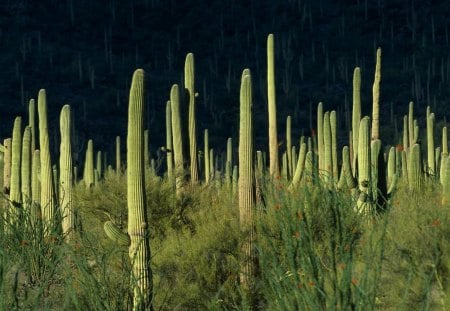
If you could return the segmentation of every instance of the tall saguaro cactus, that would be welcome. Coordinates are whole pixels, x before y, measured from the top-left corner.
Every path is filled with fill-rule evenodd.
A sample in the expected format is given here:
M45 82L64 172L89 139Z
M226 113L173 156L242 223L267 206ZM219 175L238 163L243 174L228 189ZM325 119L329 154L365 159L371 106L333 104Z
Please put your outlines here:
M254 212L256 196L255 179L253 157L253 132L252 109L252 98L251 75L249 69L244 69L242 76L240 94L240 108L239 153L239 179L238 183L239 193L239 207L241 238L240 279L241 285L251 296L254 292L254 277L256 273L256 263L255 242L256 236L254 220Z
M10 190L11 212L10 214L11 218L11 223L15 223L17 221L18 211L16 210L22 202L21 189L21 147L22 143L21 134L21 117L16 117L14 123L12 137L12 146L11 169L11 185Z
M53 186L53 178L49 144L48 126L47 117L47 108L46 93L43 89L39 91L38 100L39 131L41 167L40 173L41 189L41 193L40 202L43 220L47 229L51 225L53 225L55 212L55 194ZM46 232L47 235L50 232Z
M377 48L376 61L375 76L373 86L373 95L372 128L372 140L379 139L379 107L380 93L381 71L381 48Z
M176 186L177 192L179 194L184 181L184 164L183 147L182 140L181 119L180 110L179 89L178 85L174 84L171 89L170 95L171 109L172 124L173 146L174 162L175 166L175 170Z
M195 84L194 77L195 79L194 70L194 55L190 53L186 55L185 66L185 87L187 91L189 100L189 131L190 153L190 161L191 183L195 185L198 181L198 174L197 151L196 128L195 107L195 90L194 88Z
M84 170L84 174L83 178L86 188L88 189L94 185L95 185L94 161L94 150L93 143L92 139L89 139L86 151L85 163Z
M30 205L31 199L31 167L32 163L31 144L32 136L31 131L31 127L27 126L24 131L22 143L21 176L21 182L22 202L24 203L24 207L28 209Z
M72 152L70 136L71 137L70 131L71 127L71 110L69 105L64 105L61 111L60 118L60 132L61 136L60 153L60 169L59 192L59 199L62 221L62 226L64 237L69 241L74 229L74 215L72 199L72 186L73 182L72 167Z
M144 149L143 127L144 105L144 72L141 68L134 72L130 92L128 118L127 149L127 196L128 218L128 232L131 243L129 249L129 254L132 264L133 300L133 310L144 310L151 309L152 297L152 273L150 265L150 251L145 192Z
M269 171L271 176L275 176L279 174L278 148L277 135L276 101L275 75L275 71L274 42L274 38L273 34L269 34L267 41L267 72L268 94L268 107L269 129Z
M166 105L166 151L167 171L167 175L169 180L172 181L173 175L173 157L172 136L172 130L171 109L171 102L167 100Z
M353 149L352 162L352 173L355 178L356 176L356 164L358 148L359 130L360 123L361 117L361 91L360 93L361 85L361 77L360 68L356 67L354 70L353 79L353 96L352 119L352 143Z

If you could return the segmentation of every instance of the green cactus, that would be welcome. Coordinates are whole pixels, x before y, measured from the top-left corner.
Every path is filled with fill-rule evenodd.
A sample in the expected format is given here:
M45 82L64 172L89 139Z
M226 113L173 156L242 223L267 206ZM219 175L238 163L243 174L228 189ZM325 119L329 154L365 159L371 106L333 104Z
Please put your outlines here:
M317 110L317 141L318 163L318 169L320 174L321 174L324 168L325 159L324 154L325 156L324 149L324 119L323 106L322 102L319 102Z
M409 153L408 164L408 186L411 191L416 191L420 189L422 182L422 161L420 148L420 144L414 144L411 148Z
M35 122L36 118L35 114L36 110L35 100L34 99L30 99L28 107L29 117L29 121L28 126L30 127L31 135L31 154L33 154L35 149L36 149L36 126Z
M198 175L197 152L196 128L195 105L195 85L194 62L194 56L192 53L188 53L186 57L184 70L185 76L185 88L186 88L189 101L189 132L190 154L190 163L191 183L195 185L198 181Z
M208 184L210 180L211 176L210 167L210 162L209 143L209 136L208 129L205 129L204 132L204 155L205 175L205 183Z
M408 116L405 115L403 119L403 147L405 150L409 150L409 131L408 120Z
M122 168L121 161L121 141L120 136L116 136L116 171L119 175L121 172L121 166Z
M171 109L172 124L173 146L173 151L175 168L176 190L179 196L184 183L184 167L183 144L182 140L181 119L180 110L179 89L178 85L174 84L171 89L170 95Z
M21 173L21 184L22 200L24 204L24 208L28 211L30 205L32 192L31 185L31 168L32 164L31 143L32 137L31 131L31 127L27 126L24 131L22 145Z
M358 146L359 130L360 123L361 117L361 80L360 67L355 67L353 75L353 96L352 119L352 133L351 138L352 136L351 145L353 150L352 157L352 173L355 178L356 176L356 166Z
M231 137L227 139L227 147L225 173L225 181L228 186L231 183L232 173L233 158L232 157L232 139Z
M110 239L117 244L121 246L130 246L130 236L126 233L121 230L115 223L109 220L105 222L103 227L105 232L109 239Z
M292 177L294 173L293 169L292 148L292 125L291 116L287 116L286 123L286 143L287 163L288 173L289 179L292 179Z
M64 238L69 241L72 238L75 224L75 219L73 205L73 194L72 187L73 183L72 162L71 131L71 109L69 105L64 105L60 114L60 132L61 136L60 153L59 166L60 170L59 189L59 201L62 220L62 226Z
M31 183L31 191L32 195L31 199L32 203L31 208L31 218L34 223L42 217L40 204L41 196L40 172L40 150L36 149L33 154L32 168Z
M167 175L169 180L172 181L173 179L173 156L172 135L172 126L171 109L171 105L170 101L167 101L166 104L166 148L165 146L166 151L167 171Z
M149 141L149 132L150 131L146 130L144 132L144 160L145 168L148 169L150 168L150 160ZM100 169L99 174L101 176L102 176L101 171ZM97 164L98 162L98 157L97 159ZM97 165L97 169L98 171L98 167Z
M442 182L443 189L442 192L442 205L448 205L450 202L450 161L448 161L448 156L445 156L445 160L443 163L445 166L443 170L444 172L444 176Z
M102 177L104 172L103 173L102 160L102 153L99 149L99 151L97 151L96 162L95 169L98 175L98 179L99 181Z
M332 166L332 173L333 179L336 183L338 179L338 166L337 145L337 123L336 110L335 112L334 110L330 112L330 120L331 140L331 144Z
M387 197L386 171L386 163L383 156L381 139L376 139L371 141L371 164L372 162L371 172L372 180L371 178L372 195L373 201L376 205L378 209L384 209L386 203Z
M427 130L427 162L428 166L427 169L427 173L432 176L436 175L435 150L434 137L435 117L434 113L430 113L430 107L427 107L427 116L426 120Z
M306 143L300 143L300 148L298 160L296 167L295 173L294 173L291 184L291 188L298 186L302 178L304 172L306 155L306 151L307 147Z
M409 148L411 148L416 142L414 139L414 103L412 102L409 103L408 121L408 125L409 143Z
M371 169L371 156L369 124L369 117L363 117L360 123L358 143L358 183L359 187L360 195L357 202L357 208L358 212L366 215L372 212L372 200Z
M12 143L11 166L11 175L10 196L9 198L11 203L9 216L10 218L10 224L15 225L17 224L18 216L18 209L21 208L22 199L21 192L21 148L22 143L21 132L21 117L16 117L14 121L13 131L12 136Z
M141 68L134 72L130 91L128 117L127 152L127 195L128 217L128 233L130 237L130 241L129 254L132 265L133 299L133 310L144 310L151 309L153 296L152 289L152 272L150 266L150 260L151 258L149 240L149 233L147 217L147 210L145 194L144 150L143 127L144 105L144 72Z
M48 226L53 226L55 217L56 205L55 194L53 180L52 167L50 154L47 115L47 107L46 94L45 90L40 90L38 97L39 134L40 146L40 156L41 162L40 167L41 199L40 204L42 212L42 217L46 228L51 228ZM49 234L49 230L45 230L45 234Z
M332 144L331 131L330 118L330 114L328 111L324 113L323 128L323 155L324 159L323 164L322 171L319 172L323 180L327 185L331 185L333 180L332 163Z
M254 244L256 239L254 212L256 196L254 167L253 160L253 132L252 109L252 90L250 69L244 69L242 76L240 94L240 115L239 158L239 202L241 239L240 248L240 279L241 285L246 293L249 295L252 301L255 291L256 257ZM271 157L271 163L275 159ZM277 173L276 169L273 173Z
M86 152L84 170L84 175L83 177L84 183L87 189L88 189L95 185L94 161L94 148L92 139L89 139L88 142Z
M396 167L396 152L395 147L391 147L389 150L388 158L387 171L387 179L388 185L391 185L392 184L394 179L397 174Z
M448 147L447 132L447 128L445 125L442 129L442 151L443 155L448 155Z
M267 40L267 72L268 94L268 107L269 129L269 171L271 176L275 177L279 175L278 150L277 131L276 100L275 77L275 67L274 44L274 35L269 33Z
M214 154L214 150L215 149L211 148L209 150L209 167L210 179L214 179L215 177L215 171Z
M373 94L372 127L372 134L371 136L373 140L379 139L379 104L380 92L381 70L381 48L378 48L376 55L376 64L374 81L373 86Z

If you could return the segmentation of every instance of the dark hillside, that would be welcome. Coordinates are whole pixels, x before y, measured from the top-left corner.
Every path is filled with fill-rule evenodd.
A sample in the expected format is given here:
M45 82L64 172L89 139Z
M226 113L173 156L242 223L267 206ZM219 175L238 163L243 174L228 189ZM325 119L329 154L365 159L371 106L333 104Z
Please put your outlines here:
M129 1L107 0L39 0L1 0L0 8L0 138L10 137L14 115L26 114L26 104L42 88L47 89L51 121L55 121L63 104L70 103L75 112L77 127L83 142L89 137L93 137L97 148L107 149L116 135L124 135L129 82L134 68L141 67L147 71L148 105L147 123L151 133L151 145L153 150L164 142L164 109L171 85L182 81L184 58L188 52L194 52L196 64L196 87L199 94L197 112L199 137L204 128L209 128L211 143L220 149L228 136L236 137L238 91L241 71L247 67L253 71L254 79L258 148L265 148L266 138L266 39L268 33L274 33L276 40L276 68L279 134L283 134L286 115L293 115L294 134L309 130L315 121L310 118L311 105L314 119L316 103L323 101L326 109L338 109L341 129L346 130L345 114L351 102L352 71L356 65L362 68L363 112L370 113L375 50L378 45L383 48L381 110L384 124L394 124L394 120L400 121L409 101L414 101L418 112L422 114L429 103L438 116L447 116L450 78L449 29L450 6L447 1L383 1L285 0L239 1L135 0Z

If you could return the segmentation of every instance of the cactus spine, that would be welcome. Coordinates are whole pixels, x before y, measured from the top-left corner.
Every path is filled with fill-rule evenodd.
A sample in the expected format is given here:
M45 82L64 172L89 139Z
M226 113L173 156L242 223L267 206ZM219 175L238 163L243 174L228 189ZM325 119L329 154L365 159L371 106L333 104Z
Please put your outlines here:
M130 241L129 254L132 265L133 297L133 310L142 310L151 309L152 295L152 274L150 266L150 249L146 206L145 191L144 155L143 126L144 104L143 96L144 80L144 72L141 68L134 72L130 91L128 123L127 146L127 195L128 217L128 233L130 237Z
M372 127L372 139L379 139L379 106L380 92L381 70L381 48L378 48L376 54L376 61L375 76L373 86L373 96Z
M267 72L268 94L268 104L269 126L269 171L271 176L278 176L279 172L278 155L277 129L276 108L276 98L275 77L275 73L274 40L274 35L269 33L267 40Z
M66 240L70 240L74 229L74 215L72 197L72 187L73 183L72 166L71 128L71 110L69 105L64 105L60 114L60 132L61 136L60 153L60 162L59 199L62 222L63 233Z
M192 184L196 184L198 180L197 148L196 131L195 104L195 90L194 59L194 55L190 53L186 55L185 66L185 87L187 91L189 100L189 132L190 154L190 160L191 182Z
M240 279L241 284L245 291L251 296L254 292L254 278L256 271L256 257L254 244L256 237L255 227L253 214L254 214L256 190L255 187L255 179L253 159L253 132L252 109L252 91L250 70L244 69L242 76L240 94L240 109L239 164L239 206L241 238Z

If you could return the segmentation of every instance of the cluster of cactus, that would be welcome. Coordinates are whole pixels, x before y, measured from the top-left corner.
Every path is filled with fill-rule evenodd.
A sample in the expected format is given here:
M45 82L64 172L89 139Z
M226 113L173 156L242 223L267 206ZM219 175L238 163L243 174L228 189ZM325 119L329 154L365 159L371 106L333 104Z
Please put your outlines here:
M266 169L266 157L269 168L268 175L272 178L282 178L289 183L289 191L293 191L305 185L325 188L330 191L348 191L352 196L356 211L368 216L385 208L399 184L403 183L412 193L418 192L425 179L439 180L443 189L442 204L450 204L450 165L447 141L447 127L442 129L442 145L436 148L435 131L435 115L428 106L426 113L426 162L421 147L418 122L414 117L414 104L410 102L408 114L403 118L403 145L384 147L380 137L380 119L381 49L377 50L373 89L372 116L362 116L361 111L361 69L356 67L353 74L353 102L349 140L340 153L338 147L338 111L324 111L324 104L320 102L317 108L317 135L302 137L294 144L292 136L293 119L289 115L286 120L286 149L279 160L275 90L274 37L271 33L267 39L267 80L269 139L267 153L254 150L254 130L252 112L252 80L250 70L244 69L241 79L238 166L233 161L233 138L227 138L225 152L221 153L210 146L210 132L204 128L204 150L199 152L197 144L196 104L194 57L190 52L186 57L184 72L184 93L176 83L170 89L170 99L166 104L166 140L164 149L167 166L167 179L172 183L178 197L183 194L189 176L190 184L211 187L222 181L238 199L240 231L240 281L243 288L250 296L254 297L257 256L256 250L255 207L263 203L262 184ZM75 223L72 188L75 181L72 153L73 120L69 105L62 107L60 118L60 132L61 136L59 166L52 166L49 142L46 93L40 90L37 103L39 126L39 149L36 145L35 103L32 99L29 104L29 124L23 129L21 116L15 119L11 139L5 139L0 147L1 186L9 201L5 209L5 219L12 225L17 223L19 209L22 208L37 220L41 214L46 233L59 224L56 220L60 218L63 234L69 242L75 231ZM149 233L145 192L145 171L155 172L155 165L149 151L149 132L143 128L144 104L144 72L140 68L134 72L129 100L126 165L122 164L120 135L115 138L117 175L126 172L128 221L127 233L111 219L104 223L104 230L107 236L119 245L129 247L129 255L132 266L132 281L135 309L150 308L152 299L152 276L150 261ZM94 162L94 142L90 139L87 144L83 178L86 189L98 185L105 172L106 154L98 150ZM188 118L186 123L182 113L184 103L188 104ZM190 143L184 140L186 128ZM189 145L189 155L183 148Z

